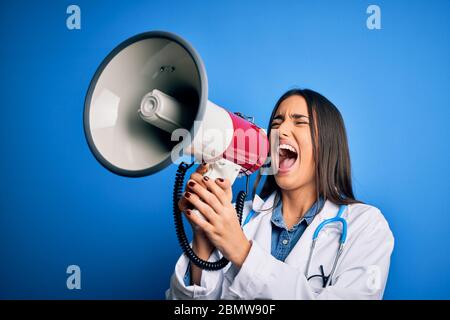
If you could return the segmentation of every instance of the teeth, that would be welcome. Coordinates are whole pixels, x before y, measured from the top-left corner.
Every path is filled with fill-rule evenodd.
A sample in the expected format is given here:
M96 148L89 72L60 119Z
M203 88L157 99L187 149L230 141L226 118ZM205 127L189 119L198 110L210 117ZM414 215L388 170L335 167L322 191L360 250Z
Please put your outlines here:
M286 149L291 151L295 153L296 155L297 153L297 152L294 147L291 146L287 144L280 144L279 147L279 149Z

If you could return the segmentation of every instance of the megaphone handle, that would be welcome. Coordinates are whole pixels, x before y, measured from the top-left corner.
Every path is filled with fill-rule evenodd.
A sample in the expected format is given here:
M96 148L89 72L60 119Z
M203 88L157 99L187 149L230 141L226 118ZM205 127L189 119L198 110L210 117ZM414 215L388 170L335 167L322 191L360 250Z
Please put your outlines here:
M231 161L223 158L209 164L208 171L203 175L213 179L221 178L224 179L229 179L232 186L241 169L241 166Z
M237 177L242 167L233 162L223 158L219 160L211 163L209 163L209 167L207 172L202 175L210 177L209 178L214 180L218 178L226 179L230 179L230 185L232 185ZM192 209L190 213L194 214L203 219L205 219L201 213L196 209Z
M175 229L178 241L183 251L189 259L189 260L202 269L207 270L219 270L225 267L229 262L223 255L220 260L212 262L200 259L193 250L190 245L184 230L182 215L178 205L179 200L181 196L184 183L184 179L186 172L193 164L187 165L186 163L182 162L179 166L176 174L173 197L173 209ZM242 221L242 216L246 195L246 191L240 191L237 196L235 206L239 225Z

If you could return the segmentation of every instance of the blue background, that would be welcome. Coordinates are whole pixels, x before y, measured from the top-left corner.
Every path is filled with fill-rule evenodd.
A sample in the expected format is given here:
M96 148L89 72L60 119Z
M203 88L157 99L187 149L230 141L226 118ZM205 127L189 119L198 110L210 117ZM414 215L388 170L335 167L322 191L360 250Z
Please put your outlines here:
M255 116L258 124L265 128L274 103L283 92L296 86L312 88L324 94L340 108L346 123L350 144L355 189L358 198L380 208L390 223L396 242L385 298L450 298L450 226L448 183L450 179L449 160L450 18L450 1L375 1L382 11L382 30L368 30L366 25L368 1L146 1L76 1L81 8L82 30L69 31L66 27L68 1L2 2L0 11L1 57L0 198L0 298L162 298L180 251L175 238L171 212L171 192L175 165L155 175L139 179L121 178L104 169L90 153L83 134L82 115L85 94L94 72L104 57L120 42L135 34L150 30L165 30L177 33L192 43L203 59L208 73L211 100L232 110ZM80 265L82 272L82 290L66 289L66 267L72 264ZM235 184L235 193L243 187L242 181Z

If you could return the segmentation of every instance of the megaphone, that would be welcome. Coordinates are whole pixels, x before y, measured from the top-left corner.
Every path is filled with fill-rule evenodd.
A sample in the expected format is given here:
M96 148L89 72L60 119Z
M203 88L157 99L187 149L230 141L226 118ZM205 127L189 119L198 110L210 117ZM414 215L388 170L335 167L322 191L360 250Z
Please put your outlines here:
M105 168L118 175L130 177L140 177L156 173L187 155L195 159L190 165L182 162L178 169L173 198L175 223L178 239L184 252L192 262L203 269L216 270L224 267L229 262L224 258L216 262L210 262L199 259L192 250L187 240L180 212L177 205L182 193L183 182L185 173L196 161L209 163L209 171L205 174L212 178L227 178L233 183L237 176L248 176L263 165L268 155L269 142L264 131L239 113L230 112L208 100L208 83L204 65L199 55L189 43L177 35L167 32L153 31L136 35L119 44L102 62L93 76L86 95L84 113L84 131L90 149L95 157ZM241 219L245 193L240 193L236 202L238 218Z

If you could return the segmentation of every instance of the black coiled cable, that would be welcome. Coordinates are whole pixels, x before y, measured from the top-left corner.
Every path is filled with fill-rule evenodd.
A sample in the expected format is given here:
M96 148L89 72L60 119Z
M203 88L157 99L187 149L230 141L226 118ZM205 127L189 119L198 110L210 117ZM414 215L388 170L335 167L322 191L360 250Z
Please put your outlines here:
M225 267L229 262L224 256L219 260L214 262L210 262L202 259L197 256L191 247L187 238L184 228L181 211L178 206L179 199L181 198L183 192L184 178L187 171L194 163L189 165L183 162L179 165L176 175L173 193L173 209L174 221L176 233L180 247L192 263L193 263L200 268L206 270L219 270ZM240 225L242 221L242 214L246 195L246 191L240 191L237 196L235 206Z

